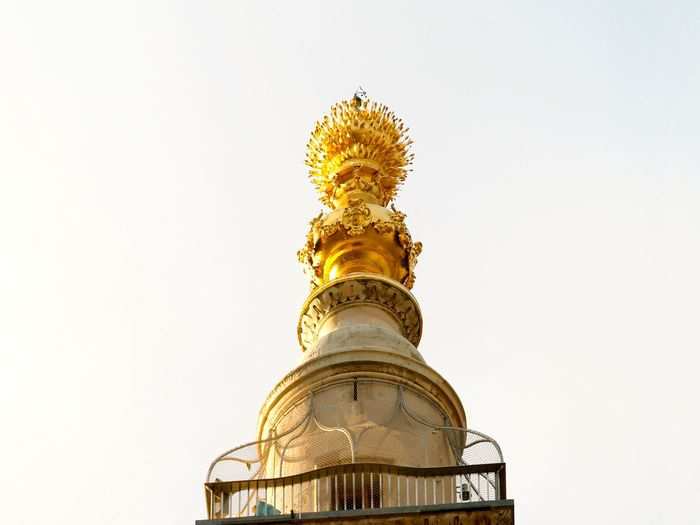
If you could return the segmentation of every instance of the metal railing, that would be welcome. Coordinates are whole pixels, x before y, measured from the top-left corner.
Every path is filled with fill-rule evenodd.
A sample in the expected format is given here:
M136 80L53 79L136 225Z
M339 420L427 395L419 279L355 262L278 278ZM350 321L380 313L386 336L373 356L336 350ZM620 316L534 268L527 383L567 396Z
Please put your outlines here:
M218 481L205 483L205 489L209 519L234 518L287 514L299 516L314 512L332 512L457 503L471 501L490 501L506 499L505 464L499 463L426 468L404 467L390 465L366 463L355 463L328 467L286 477L237 481Z

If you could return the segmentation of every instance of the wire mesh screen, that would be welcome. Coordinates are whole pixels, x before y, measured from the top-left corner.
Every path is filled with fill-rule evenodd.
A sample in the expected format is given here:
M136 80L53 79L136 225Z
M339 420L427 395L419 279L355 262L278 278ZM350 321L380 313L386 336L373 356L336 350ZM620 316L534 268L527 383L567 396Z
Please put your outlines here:
M453 426L444 412L432 401L420 393L394 383L370 379L342 383L338 383L314 392L283 415L265 438L228 450L213 461L207 476L207 481L218 480L268 479L300 474L325 467L355 463L370 463L425 467L503 463L503 457L499 446L492 438L478 431ZM468 491L478 494L479 490L469 487Z

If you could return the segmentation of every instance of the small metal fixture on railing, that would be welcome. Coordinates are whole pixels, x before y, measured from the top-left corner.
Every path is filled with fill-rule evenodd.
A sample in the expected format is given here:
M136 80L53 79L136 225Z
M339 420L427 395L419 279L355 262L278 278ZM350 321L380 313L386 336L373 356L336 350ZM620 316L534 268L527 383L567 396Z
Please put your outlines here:
M404 467L380 464L360 463L333 466L287 477L238 481L218 481L205 484L208 514L210 519L293 514L299 517L307 513L348 511L413 506L436 505L466 502L471 500L490 501L506 499L505 464L499 463L426 468Z

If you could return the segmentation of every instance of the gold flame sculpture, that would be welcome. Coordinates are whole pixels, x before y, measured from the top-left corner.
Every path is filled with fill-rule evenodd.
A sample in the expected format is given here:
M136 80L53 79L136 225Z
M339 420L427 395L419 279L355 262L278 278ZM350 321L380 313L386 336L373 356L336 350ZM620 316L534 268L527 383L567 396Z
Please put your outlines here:
M311 179L319 191L321 201L332 209L347 204L348 194L360 192L366 196L363 200L373 201L382 206L387 206L395 196L399 185L405 180L414 156L410 151L412 141L408 136L408 128L384 105L361 98L356 94L351 100L339 102L332 107L329 114L317 123L308 143L306 161Z

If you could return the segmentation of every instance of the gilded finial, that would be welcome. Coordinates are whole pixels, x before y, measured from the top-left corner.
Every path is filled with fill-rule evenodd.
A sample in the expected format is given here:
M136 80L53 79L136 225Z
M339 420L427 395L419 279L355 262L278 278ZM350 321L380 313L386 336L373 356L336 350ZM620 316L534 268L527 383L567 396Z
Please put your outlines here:
M344 207L350 198L359 198L366 202L387 206L395 196L399 185L405 180L414 156L410 151L412 142L408 136L408 129L399 118L384 105L369 100L364 90L360 86L350 101L341 101L332 107L329 114L317 123L307 146L306 164L310 169L309 173L320 194L320 200L331 208Z
M319 191L322 202L332 208L331 212L319 214L311 223L304 247L298 253L298 259L304 266L314 288L351 274L380 275L412 288L415 278L414 268L422 247L421 243L413 241L404 220L405 216L391 204L399 186L405 179L413 158L410 149L412 142L407 134L408 128L385 106L368 100L366 92L359 86L351 99L337 103L323 119L317 123L308 144L306 164L310 167L310 176Z

